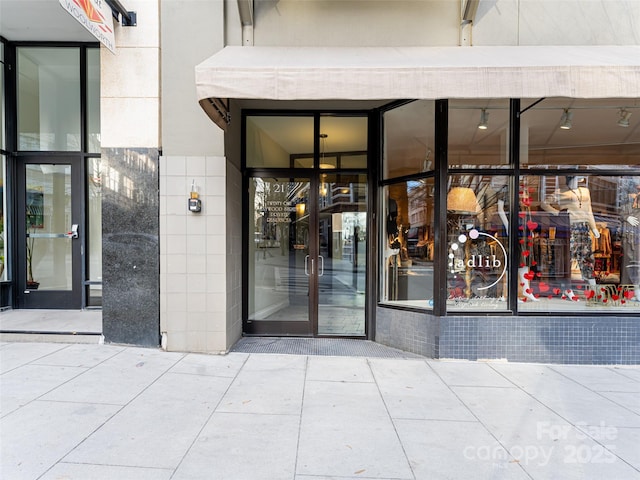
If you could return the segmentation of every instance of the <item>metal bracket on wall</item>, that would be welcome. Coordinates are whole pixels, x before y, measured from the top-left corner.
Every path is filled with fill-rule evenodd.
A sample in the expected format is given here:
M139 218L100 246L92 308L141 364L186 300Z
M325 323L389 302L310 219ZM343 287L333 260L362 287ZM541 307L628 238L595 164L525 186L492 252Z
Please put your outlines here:
M117 0L105 0L111 9L113 17L118 21L120 21L122 26L137 26L137 15L135 11L129 11Z

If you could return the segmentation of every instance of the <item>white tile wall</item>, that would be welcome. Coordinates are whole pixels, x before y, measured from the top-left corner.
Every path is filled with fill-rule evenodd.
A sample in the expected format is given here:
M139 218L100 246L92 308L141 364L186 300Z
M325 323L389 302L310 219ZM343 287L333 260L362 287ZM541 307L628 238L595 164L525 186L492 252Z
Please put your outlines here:
M240 303L241 299L241 234L240 189L241 179L238 171L232 168L234 195L233 206L229 205L226 159L222 157L164 156L160 159L161 210L160 233L161 267L161 328L167 335L168 350L218 353L228 350L241 334ZM187 201L194 179L202 204L202 212L198 214L188 212ZM229 238L226 233L231 228L236 234Z

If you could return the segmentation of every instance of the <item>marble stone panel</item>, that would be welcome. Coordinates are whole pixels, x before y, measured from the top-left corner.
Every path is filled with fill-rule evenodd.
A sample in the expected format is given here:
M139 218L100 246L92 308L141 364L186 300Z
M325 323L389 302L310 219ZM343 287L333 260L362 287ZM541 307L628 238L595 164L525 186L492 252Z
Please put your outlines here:
M103 332L106 342L152 346L160 345L159 320L160 315L159 236L159 179L158 170L159 150L154 148L111 148L101 150L104 167L102 212L103 224Z

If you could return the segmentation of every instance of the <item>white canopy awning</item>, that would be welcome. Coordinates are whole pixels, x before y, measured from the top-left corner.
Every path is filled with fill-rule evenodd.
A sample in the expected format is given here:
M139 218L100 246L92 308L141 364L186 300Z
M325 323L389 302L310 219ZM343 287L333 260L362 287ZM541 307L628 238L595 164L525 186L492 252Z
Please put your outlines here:
M222 127L226 105L223 99L314 100L373 100L467 98L530 98L553 97L596 98L640 98L640 46L489 46L485 47L226 47L196 67L197 96L201 106Z

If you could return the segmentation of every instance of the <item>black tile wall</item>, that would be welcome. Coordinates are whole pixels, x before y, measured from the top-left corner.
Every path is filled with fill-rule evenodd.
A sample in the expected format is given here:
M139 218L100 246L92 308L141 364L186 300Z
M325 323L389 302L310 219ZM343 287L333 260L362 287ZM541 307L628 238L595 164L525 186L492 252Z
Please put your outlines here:
M504 359L514 362L532 362L566 364L640 364L640 317L616 317L516 316L451 316L438 318L428 314L390 308L378 307L376 313L376 342L432 358L477 360L482 359Z
M567 364L640 364L640 319L631 317L455 317L440 318L440 358L456 358L473 360L482 359L503 359L516 362L533 362Z
M378 307L376 313L376 330L375 341L379 343L406 351L433 358L437 356L437 336L439 332L439 318L425 313Z

